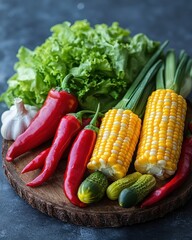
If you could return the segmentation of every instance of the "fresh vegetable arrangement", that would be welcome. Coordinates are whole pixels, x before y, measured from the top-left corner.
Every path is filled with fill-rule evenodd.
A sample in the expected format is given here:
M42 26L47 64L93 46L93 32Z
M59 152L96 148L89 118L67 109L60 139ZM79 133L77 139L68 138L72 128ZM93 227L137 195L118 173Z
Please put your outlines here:
M105 198L111 201L116 201L119 206L128 208L134 206L143 207L149 207L161 201L184 183L191 171L192 156L191 152L192 142L192 115L185 114L190 110L187 98L192 89L192 59L182 50L178 57L174 49L164 52L168 42L160 43L150 40L143 34L131 36L129 31L120 27L117 23L113 23L110 27L104 24L96 25L93 29L86 20L76 22L72 25L68 22L54 26L52 30L53 34L40 46L32 51L21 46L18 55L19 60L15 66L16 74L8 80L8 90L0 97L10 107L19 96L23 102L23 110L20 117L27 114L31 117L30 122L25 129L18 133L7 152L6 160L10 162L25 153L45 143L49 143L47 147L30 161L22 170L22 174L41 168L41 173L26 185L30 187L39 187L46 182L48 183L58 167L60 161L65 161L64 153L69 149L66 165L63 175L63 191L69 202L79 207L86 207ZM7 122L13 120L12 107L6 114ZM4 128L2 132L3 138L11 133ZM39 107L37 112L29 112ZM24 108L30 104L29 110ZM161 182L160 187L157 183Z

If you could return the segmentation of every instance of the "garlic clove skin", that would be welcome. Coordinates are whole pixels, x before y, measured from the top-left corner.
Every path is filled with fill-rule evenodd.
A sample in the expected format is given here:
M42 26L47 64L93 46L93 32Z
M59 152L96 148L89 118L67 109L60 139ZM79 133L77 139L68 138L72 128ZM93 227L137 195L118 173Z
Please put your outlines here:
M9 140L14 140L25 131L38 112L38 110L36 107L25 104L23 102L21 98L16 98L14 101L14 105L8 110L4 112L1 116L2 125L1 130L1 134L4 139Z
M6 110L6 111L2 113L1 118L1 122L3 122L6 117L7 119L7 117L9 114L9 110Z

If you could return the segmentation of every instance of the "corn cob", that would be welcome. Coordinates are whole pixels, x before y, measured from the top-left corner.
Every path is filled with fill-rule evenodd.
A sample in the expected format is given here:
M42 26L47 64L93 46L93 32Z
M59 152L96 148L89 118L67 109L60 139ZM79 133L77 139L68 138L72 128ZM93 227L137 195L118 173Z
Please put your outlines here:
M151 84L149 84L150 81L159 68L161 64L160 59L155 65L154 63L160 54L167 43L167 42L162 45L158 51L152 58L141 72L121 101L112 109L107 112L102 120L96 143L91 159L87 166L90 171L95 171L99 170L103 172L108 177L112 180L116 180L121 178L125 176L129 168L139 137L141 125L141 120L140 115L144 110L138 107L144 90L145 88L145 98L147 99L153 88ZM142 98L142 108L146 105L143 102L147 103Z
M179 89L182 79L185 78L184 74L184 69L188 59L188 55L184 54L177 65L176 60L176 56L174 51L169 51L166 58L165 67L162 66L157 75L157 90L152 93L148 100L139 142L136 160L134 164L136 170L142 173L149 173L154 175L160 179L165 179L171 176L175 173L180 155L183 138L184 128L187 105L186 101L179 93Z
M177 164L180 154L183 137L184 124L186 112L187 107L185 99L180 95L176 94L173 90L157 90L150 96L146 107L146 111L141 134L140 139L139 145L137 153L137 157L135 163L135 168L142 173L150 173L155 175L160 178L166 178L174 174L177 168Z
M98 139L95 146L90 163L88 165L89 170L94 170L97 168L103 172L107 175L113 176L117 179L124 177L128 169L131 162L132 156L135 150L138 140L140 132L141 124L141 119L135 114L129 110L119 109L112 109L108 111L103 119L97 139Z

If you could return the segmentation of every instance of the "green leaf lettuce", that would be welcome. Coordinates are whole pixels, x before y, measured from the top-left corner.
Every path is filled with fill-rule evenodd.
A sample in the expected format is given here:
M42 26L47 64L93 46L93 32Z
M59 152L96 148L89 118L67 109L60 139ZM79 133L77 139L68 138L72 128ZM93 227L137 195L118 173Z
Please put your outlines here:
M73 77L68 86L69 90L76 95L79 101L81 108L95 109L100 101L102 110L105 111L115 105L123 95L144 65L154 52L159 47L159 43L151 40L144 34L138 34L132 37L129 30L121 28L116 21L110 27L105 24L98 24L92 27L86 19L81 21L77 21L73 24L66 22L56 25L51 28L52 34L43 44L37 47L32 51L22 46L17 53L18 60L14 68L16 73L8 80L8 88L6 92L1 95L1 100L5 101L8 106L12 105L15 97L21 97L25 103L41 107L46 97L49 90L56 87L62 87L64 79L67 74L71 73Z

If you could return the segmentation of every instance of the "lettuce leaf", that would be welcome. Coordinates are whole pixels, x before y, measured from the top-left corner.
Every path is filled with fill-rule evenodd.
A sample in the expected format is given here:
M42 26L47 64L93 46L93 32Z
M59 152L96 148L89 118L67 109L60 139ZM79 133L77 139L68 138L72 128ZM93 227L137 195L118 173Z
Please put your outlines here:
M119 100L135 78L147 61L159 46L158 42L150 40L145 34L138 34L132 37L129 30L121 28L117 22L112 23L111 27L104 24L97 24L92 28L87 20L81 21L77 21L73 24L66 22L56 25L51 28L52 34L43 44L35 48L33 51L21 46L17 54L18 60L14 67L16 73L8 80L8 87L6 92L2 94L0 100L5 101L8 106L12 105L15 97L21 97L25 103L41 107L46 97L49 90L56 87L62 87L66 75L70 73L75 77L69 82L68 88L72 93L76 95L80 103L80 108L95 109L100 101L102 110L105 111L114 106Z

